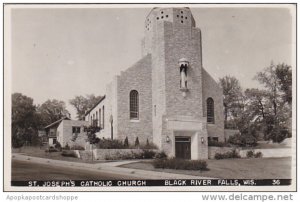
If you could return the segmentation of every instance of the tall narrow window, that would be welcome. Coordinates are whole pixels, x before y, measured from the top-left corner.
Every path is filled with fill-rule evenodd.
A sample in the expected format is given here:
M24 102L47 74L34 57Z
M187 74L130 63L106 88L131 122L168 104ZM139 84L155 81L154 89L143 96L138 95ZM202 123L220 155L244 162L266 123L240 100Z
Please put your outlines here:
M215 122L214 117L214 101L211 97L207 99L207 123L213 123Z
M101 123L103 124L102 128L104 129L104 125L105 121L104 123L105 118L104 114L105 114L104 108L105 109L103 105L102 110L102 114L103 112L102 118L103 122Z
M96 110L96 116L95 125L98 126L98 112Z
M137 91L136 90L132 90L130 93L130 119L139 119L139 96Z
M103 125L102 127L101 120L102 122L101 117L101 109L99 109L99 125L101 128L102 129Z

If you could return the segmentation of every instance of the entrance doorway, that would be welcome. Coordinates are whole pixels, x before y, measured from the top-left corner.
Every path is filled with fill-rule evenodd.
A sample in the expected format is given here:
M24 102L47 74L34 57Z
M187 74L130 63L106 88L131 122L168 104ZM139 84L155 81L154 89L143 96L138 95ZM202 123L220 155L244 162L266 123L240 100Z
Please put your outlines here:
M175 137L175 154L176 158L189 159L191 159L191 138L189 137Z

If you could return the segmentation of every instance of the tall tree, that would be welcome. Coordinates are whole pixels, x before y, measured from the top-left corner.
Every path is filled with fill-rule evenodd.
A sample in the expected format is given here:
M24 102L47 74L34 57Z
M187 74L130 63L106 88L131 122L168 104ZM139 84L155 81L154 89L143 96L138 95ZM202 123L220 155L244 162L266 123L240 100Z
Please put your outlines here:
M69 103L76 109L77 113L77 119L82 120L84 119L85 112L89 109L93 107L93 106L97 104L102 97L103 96L95 96L94 94L90 94L85 96L74 96L76 97L70 100L69 99Z
M263 120L269 112L270 110L267 105L266 103L268 102L267 98L268 92L264 90L257 89L251 88L253 89L246 89L245 92L245 98L246 102L244 114L245 112L249 118L249 120L253 121L258 120Z
M12 96L12 146L15 147L21 147L25 142L30 143L34 143L37 139L37 130L39 126L39 122L37 117L36 114L36 107L33 103L33 99L24 95L20 93L13 93Z
M277 65L275 71L276 76L278 79L279 86L280 90L284 93L282 99L283 97L283 101L288 102L286 103L291 104L292 102L292 73L291 66L290 66L283 63Z
M68 114L71 114L67 111L66 106L64 101L60 101L55 99L50 100L50 99L38 106L37 111L39 115L42 122L43 126L45 126L64 117L69 117L70 115Z
M277 116L277 109L280 104L281 100L280 83L278 76L277 78L276 70L276 66L271 61L271 65L260 72L258 72L254 78L256 80L264 86L268 93L269 101L271 102L274 115L275 116Z
M236 78L232 76L226 76L224 77L219 79L219 84L223 89L223 101L224 109L225 123L225 127L227 127L228 118L229 119L233 119L237 117L241 112L243 105L243 96L242 89L240 83L237 78Z
M265 115L263 120L265 139L271 139L276 142L280 142L281 141L288 136L291 131L288 131L287 123L291 113L291 108L290 104L292 99L292 95L291 91L292 87L292 75L290 66L282 64L274 65L272 61L269 67L266 68L262 71L257 73L257 74L254 78L262 84L265 88L266 95L265 96L267 100L265 103L265 109L269 110Z

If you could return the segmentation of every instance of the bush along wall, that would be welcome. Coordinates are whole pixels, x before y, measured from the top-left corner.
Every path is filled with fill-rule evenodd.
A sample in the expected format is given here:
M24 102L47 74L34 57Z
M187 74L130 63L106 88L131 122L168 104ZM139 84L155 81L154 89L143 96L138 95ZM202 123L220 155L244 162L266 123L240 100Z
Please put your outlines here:
M247 158L262 158L263 155L262 152L256 152L252 150L249 150L249 152L248 150L246 154Z
M207 162L203 160L189 160L172 158L170 159L157 159L152 162L152 165L156 168L167 169L186 170L199 170L201 171L208 170L207 167Z
M218 159L222 159L237 158L241 158L240 154L239 153L236 149L232 149L234 150L224 153L216 153L215 155L215 159L220 160Z
M165 152L152 149L96 149L94 150L93 150L95 158L99 160L101 159L106 160L118 160L137 159L151 159L162 158L166 158L167 156L165 153Z

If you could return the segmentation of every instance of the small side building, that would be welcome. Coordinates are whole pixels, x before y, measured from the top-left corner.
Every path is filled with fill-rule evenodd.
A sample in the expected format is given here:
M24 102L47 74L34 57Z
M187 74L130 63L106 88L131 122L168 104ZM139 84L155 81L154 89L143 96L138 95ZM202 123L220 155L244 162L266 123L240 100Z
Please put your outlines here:
M48 142L50 146L55 145L58 141L62 147L65 147L66 145L71 146L77 145L78 146L85 147L86 143L86 132L84 132L84 126L88 126L90 124L86 121L71 120L70 118L64 117L52 123L45 127L46 134L48 138Z

